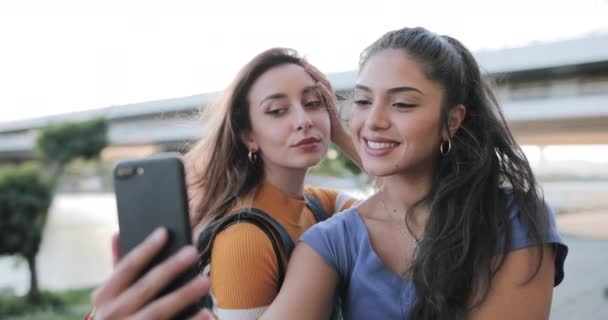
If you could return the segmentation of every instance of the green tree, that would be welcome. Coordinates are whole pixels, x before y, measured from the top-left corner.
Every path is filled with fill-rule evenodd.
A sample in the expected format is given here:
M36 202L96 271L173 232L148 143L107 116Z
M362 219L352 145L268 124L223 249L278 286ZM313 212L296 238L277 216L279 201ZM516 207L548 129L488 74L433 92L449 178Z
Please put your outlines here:
M93 120L78 122L67 122L49 126L39 131L36 141L37 149L51 177L51 184L55 187L56 183L68 164L72 161L78 158L82 158L86 160L96 159L107 145L107 129L108 125L106 119L95 119Z
M354 163L338 148L332 144L329 149L326 158L320 163L312 169L312 173L315 174L331 176L342 176L346 175L351 174L357 175L361 173L361 169Z
M29 164L22 166L7 166L2 169L1 182L4 189L0 189L0 254L19 254L25 257L29 266L31 278L31 283L28 298L33 303L40 303L40 293L38 288L36 266L36 257L42 238L42 232L46 223L49 208L56 189L58 180L68 164L75 159L82 158L86 160L96 159L107 144L107 121L102 118L88 121L63 123L49 126L40 130L36 140L36 146L41 158L41 166Z
M30 272L30 290L27 297L33 302L38 302L40 298L36 268L36 257L41 241L45 221L52 197L52 189L47 179L43 177L40 167L32 162L21 166L9 165L0 168L0 254L18 254L24 257L27 262Z

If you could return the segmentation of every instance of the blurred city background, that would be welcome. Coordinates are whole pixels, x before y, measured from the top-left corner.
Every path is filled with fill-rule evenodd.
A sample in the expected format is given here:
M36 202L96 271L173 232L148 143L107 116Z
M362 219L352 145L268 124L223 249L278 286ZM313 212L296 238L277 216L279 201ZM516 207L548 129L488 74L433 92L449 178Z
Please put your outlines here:
M117 218L110 171L114 161L168 151L184 152L190 143L201 137L205 125L196 117L198 111L210 103L238 68L239 64L267 47L287 44L299 50L297 41L285 41L286 37L306 38L302 45L311 62L317 57L337 92L346 97L354 85L358 53L369 43L384 32L410 23L403 21L386 23L347 46L358 46L343 54L348 63L331 66L331 60L322 58L326 51L342 51L332 46L314 46L309 34L298 32L276 36L257 34L261 41L248 45L253 34L228 41L240 41L246 53L238 55L232 50L226 57L224 74L214 69L212 77L201 72L200 86L192 79L183 86L200 89L157 93L151 86L152 93L110 98L113 87L82 94L80 102L56 93L45 108L45 97L31 98L39 93L20 78L10 79L0 78L0 83L21 93L0 90L0 168L39 160L45 172L58 172L36 257L37 283L43 293L69 304L72 298L75 306L51 311L19 312L8 297L26 295L30 289L30 273L26 258L0 250L0 319L12 314L14 319L78 318L88 310L88 293L111 273L110 237L117 229ZM544 11L515 2L510 14L532 10L522 18L524 22L548 20L556 30L541 37L533 23L524 29L515 26L503 42L496 41L504 34L481 30L486 26L450 29L448 24L440 24L432 14L423 15L430 23L418 20L415 24L455 36L471 47L483 68L494 78L506 118L516 139L523 147L543 188L546 199L556 213L558 228L570 248L565 268L566 278L554 293L551 319L608 319L608 161L608 22L597 22L597 16L608 17L608 1L587 1L583 12L574 1L563 2L545 2ZM96 154L87 149L90 161L78 156L56 162L42 148L45 139L68 125L88 124L94 127L97 120L107 136ZM348 191L359 198L371 192L366 178L350 168L338 151L331 149L326 160L314 170L308 182ZM558 29L555 15L551 15L551 5L564 17L570 9L584 28ZM178 33L161 35L159 46L172 46L177 50L183 41L207 41L203 38L187 38ZM165 59L147 63L161 69L169 68L181 54L170 55L165 50ZM11 66L20 53L34 57L33 53L13 50L13 56L0 56L0 66ZM334 34L333 42L350 30L325 27L314 32ZM119 71L113 75L126 92L130 86ZM125 11L150 8L160 10L158 5L139 3ZM83 13L77 10L78 22L96 9L111 10L101 5ZM64 65L53 75L33 73L47 80L50 86ZM136 15L115 18L121 23L140 21ZM85 139L82 131L74 126L71 137ZM42 9L20 7L10 9L25 13ZM209 44L208 50L222 50L222 42ZM126 77L143 70L139 64L134 70L125 70ZM131 43L122 43L127 48L139 47L134 37ZM78 92L63 88L63 94L80 96ZM146 77L154 77L154 70L144 70ZM68 102L65 106L50 108L60 104L62 96ZM100 25L96 36L103 35L104 25ZM82 11L82 4L66 4ZM500 9L508 8L506 3L494 4ZM376 14L384 13L395 18L395 14L380 10ZM589 25L579 13L588 14ZM97 63L83 59L78 64ZM9 223L0 220L0 230ZM153 17L164 17L162 13L154 12ZM15 39L14 33L0 34ZM465 2L470 7L481 2ZM156 23L146 19L146 27ZM54 48L53 43L36 38ZM517 24L517 17L511 16L512 23ZM60 137L58 141L67 141L71 138ZM262 4L255 12L264 12ZM203 19L213 15L201 13ZM484 36L471 36L474 31ZM205 59L204 51L198 59Z

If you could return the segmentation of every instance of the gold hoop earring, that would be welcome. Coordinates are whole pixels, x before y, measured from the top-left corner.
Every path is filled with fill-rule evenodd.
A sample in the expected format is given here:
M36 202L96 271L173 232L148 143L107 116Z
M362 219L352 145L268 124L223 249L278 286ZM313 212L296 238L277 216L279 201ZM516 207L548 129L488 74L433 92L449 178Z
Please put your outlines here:
M446 156L448 155L451 150L452 145L451 144L451 139L446 140L448 141L442 141L440 144L440 154L445 157ZM445 142L447 142L447 150L445 150Z

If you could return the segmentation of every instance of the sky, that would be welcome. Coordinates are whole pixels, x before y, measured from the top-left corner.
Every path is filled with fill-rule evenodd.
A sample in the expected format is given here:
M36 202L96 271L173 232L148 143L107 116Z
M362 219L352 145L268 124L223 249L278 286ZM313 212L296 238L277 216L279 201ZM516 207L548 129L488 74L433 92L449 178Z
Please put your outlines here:
M595 33L608 33L608 0L444 1L391 1L387 0L349 1L312 0L304 1L152 1L106 0L102 1L32 0L0 0L0 123L17 120L152 100L185 96L220 90L225 87L241 66L256 54L270 47L283 46L294 48L325 72L356 70L359 52L385 32L405 26L423 26L432 31L456 37L474 51L486 50L581 37Z

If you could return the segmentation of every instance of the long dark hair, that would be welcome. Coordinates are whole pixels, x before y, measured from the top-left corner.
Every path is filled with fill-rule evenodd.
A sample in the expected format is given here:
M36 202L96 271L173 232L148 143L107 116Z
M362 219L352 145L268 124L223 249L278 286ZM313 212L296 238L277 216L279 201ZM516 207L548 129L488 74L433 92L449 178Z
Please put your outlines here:
M264 175L264 166L260 156L255 161L251 161L248 156L249 151L242 139L241 134L251 129L247 96L255 81L264 73L270 69L285 64L292 64L303 65L295 50L284 48L273 48L259 54L243 67L231 84L214 104L206 107L202 114L205 127L204 137L193 146L186 156L191 225L195 226L206 223L222 217L238 204L254 193Z
M527 159L510 132L492 89L490 80L483 76L477 63L471 53L457 40L448 36L437 35L423 28L406 28L386 33L361 54L360 71L371 56L385 49L398 49L422 64L427 77L443 86L445 94L440 117L442 129L446 129L450 109L460 104L466 106L466 115L458 131L451 138L451 150L444 156L439 155L433 177L430 192L414 205L429 204L431 213L424 231L424 239L414 258L411 274L416 290L416 300L410 314L411 319L465 319L473 307L480 305L486 297L494 275L504 264L504 253L510 249L512 237L509 221L510 209L508 204L511 198L519 210L521 220L532 239L540 243L546 229L545 224L542 196ZM540 268L541 256L535 272L530 278L534 277Z

